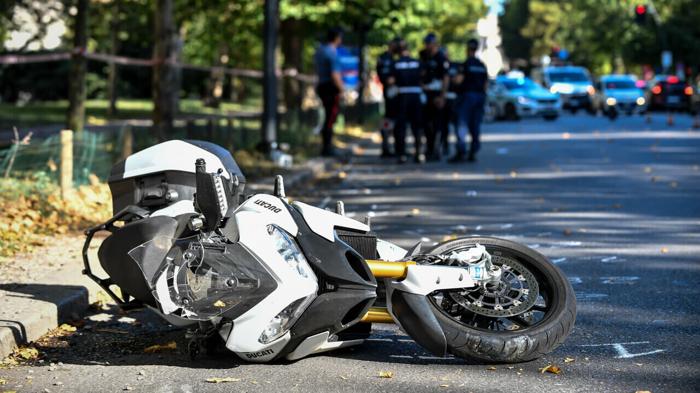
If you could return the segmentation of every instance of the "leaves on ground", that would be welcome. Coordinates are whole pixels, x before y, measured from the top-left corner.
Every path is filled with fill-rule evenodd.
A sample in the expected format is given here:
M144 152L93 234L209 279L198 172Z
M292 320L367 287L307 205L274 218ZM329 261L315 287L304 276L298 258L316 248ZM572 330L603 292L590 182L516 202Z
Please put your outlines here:
M107 184L81 186L71 191L67 199L62 198L58 186L46 175L41 173L26 179L0 179L0 211L4 212L0 218L0 257L10 257L19 253L30 252L37 246L43 245L55 235L65 233L69 230L82 230L110 218L112 211L111 198Z
M575 362L575 359L570 357L566 357L564 360L565 363L571 363Z
M156 353L169 350L176 350L177 348L177 344L174 340L165 344L157 344L147 347L144 349L144 353Z
M66 332L73 332L77 331L77 329L76 327L69 324L64 323L59 326L59 329Z
M39 354L39 352L36 348L32 347L21 347L14 350L13 354L14 356L21 359L26 360L32 360L38 358Z
M557 366L555 365L550 364L540 369L540 373L544 374L546 372L554 374L560 374L562 370Z
M226 377L213 377L211 378L207 378L205 381L209 383L214 383L216 384L221 383L238 382L242 380L240 378Z
M393 378L393 372L389 371L380 371L379 373L379 377L382 378Z
M217 300L213 305L213 306L218 308L222 308L226 307L226 303L220 300Z
M666 247L662 247L660 251L661 253L665 254L669 252L669 249Z
M5 385L7 382L7 380L2 378L0 378L0 385Z
M494 366L490 366L489 368L488 366L486 370L491 371L495 371L498 369Z

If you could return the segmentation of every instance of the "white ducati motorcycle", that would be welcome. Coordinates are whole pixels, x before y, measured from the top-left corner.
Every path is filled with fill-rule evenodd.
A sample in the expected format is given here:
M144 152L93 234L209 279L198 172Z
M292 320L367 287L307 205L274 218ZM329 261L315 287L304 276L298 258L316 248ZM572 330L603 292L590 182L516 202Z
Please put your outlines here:
M150 147L127 158L113 167L109 181L115 213L110 220L86 231L87 237L83 251L85 274L92 278L124 309L147 306L174 325L187 328L191 356L222 345L246 361L265 362L277 359L295 360L313 354L362 343L371 333L371 323L395 323L417 343L435 355L479 359L489 362L522 362L547 354L564 341L574 325L576 304L572 287L562 272L542 255L522 245L505 240L485 237L468 237L445 242L424 251L417 245L408 251L377 237L366 224L345 216L340 201L335 213L286 199L282 177L277 177L273 195L261 194L244 196L245 177L227 150L207 142L173 140ZM87 252L95 232L111 231L98 250L99 262L109 278L99 278L93 271Z

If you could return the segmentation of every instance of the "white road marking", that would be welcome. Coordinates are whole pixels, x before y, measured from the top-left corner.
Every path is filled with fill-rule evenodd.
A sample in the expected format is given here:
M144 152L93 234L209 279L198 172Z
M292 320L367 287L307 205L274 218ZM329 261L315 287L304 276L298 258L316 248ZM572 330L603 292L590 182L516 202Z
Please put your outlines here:
M600 260L601 262L606 263L612 262L616 260L617 260L617 256L611 256L609 257L605 257Z
M649 341L641 341L639 342L625 342L621 343L599 344L590 344L578 345L581 347L600 347L609 346L614 348L618 354L615 358L625 359L655 354L664 352L666 351L662 349L658 349L646 352L638 353L630 353L623 345L638 345L649 344Z
M618 284L633 284L640 279L638 276L610 276L608 277L602 277L600 278L602 283L605 284L609 284L613 285Z

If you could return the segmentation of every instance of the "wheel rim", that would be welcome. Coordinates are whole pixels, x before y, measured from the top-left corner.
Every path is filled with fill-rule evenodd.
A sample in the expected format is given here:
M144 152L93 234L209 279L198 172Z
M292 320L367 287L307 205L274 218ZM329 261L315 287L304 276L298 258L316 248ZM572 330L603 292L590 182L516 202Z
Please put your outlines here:
M553 307L556 302L554 289L546 279L544 273L536 268L529 257L508 248L484 245L492 256L492 262L504 269L503 279L493 288L480 288L469 290L449 290L432 292L428 297L435 307L446 316L458 323L473 329L490 332L524 332L535 328L545 323L553 313ZM501 309L495 306L501 301L496 301L497 294L506 294L504 298L511 302ZM457 252L471 248L474 245L466 245L443 253ZM523 284L513 289L515 282ZM481 298L481 306L475 302ZM507 285L510 280L511 286Z

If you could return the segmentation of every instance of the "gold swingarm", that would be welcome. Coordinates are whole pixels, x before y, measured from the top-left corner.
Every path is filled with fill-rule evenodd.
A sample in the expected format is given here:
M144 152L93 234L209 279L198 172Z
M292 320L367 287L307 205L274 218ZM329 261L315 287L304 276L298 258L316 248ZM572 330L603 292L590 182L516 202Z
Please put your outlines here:
M390 262L379 260L366 260L373 275L378 279L390 278L397 279L402 279L406 277L408 266L415 265L415 261ZM361 320L361 322L376 323L393 323L395 322L385 307L371 307Z

